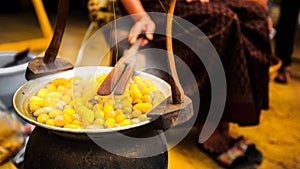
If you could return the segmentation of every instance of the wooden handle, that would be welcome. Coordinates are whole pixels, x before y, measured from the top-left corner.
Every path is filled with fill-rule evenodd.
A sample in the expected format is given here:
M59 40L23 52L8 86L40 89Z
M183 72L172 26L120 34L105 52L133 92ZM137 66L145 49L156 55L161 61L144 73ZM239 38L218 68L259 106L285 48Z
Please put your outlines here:
M118 96L123 94L130 79L133 74L135 66L136 59L134 55L133 57L128 58L128 61L125 69L118 83L114 92L114 94Z
M59 0L58 9L58 13L56 19L56 23L53 35L50 44L45 53L44 59L44 63L54 63L55 60L57 56L60 46L63 35L64 32L67 19L69 6L69 0Z
M166 35L167 33L166 42L168 54L168 57L169 65L171 76L169 76L169 82L171 86L172 94L172 101L174 104L178 104L183 102L184 100L184 92L180 83L179 80L176 69L174 58L173 48L172 39L172 25L174 9L175 9L176 0L172 0L170 6L168 13L167 20L167 22Z
M119 81L120 76L122 75L124 71L126 66L123 64L116 64L116 65L108 75L99 87L97 93L98 94L101 96L106 96L112 93L113 90Z
M140 46L142 41L142 37L136 41L128 51L124 52L124 54L121 58L116 64L112 70L105 79L98 89L97 94L104 96L111 94L116 86L117 84L117 88L114 94L119 95L123 94L125 90L127 83L129 79L133 73L135 66L136 61L135 54Z

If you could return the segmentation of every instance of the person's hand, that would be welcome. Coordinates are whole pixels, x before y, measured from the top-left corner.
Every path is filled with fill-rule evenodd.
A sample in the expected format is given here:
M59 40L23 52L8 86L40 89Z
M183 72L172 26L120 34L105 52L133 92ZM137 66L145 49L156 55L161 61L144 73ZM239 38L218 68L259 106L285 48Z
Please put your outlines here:
M189 2L198 1L202 3L206 3L210 1L211 0L186 0L186 2Z
M156 25L147 13L140 13L142 14L138 14L134 17L135 19L135 23L132 27L129 33L129 37L128 40L131 44L135 43L138 38L140 34L145 34L145 37L147 37L143 40L141 45L143 46L147 44L148 42L148 40L152 40Z

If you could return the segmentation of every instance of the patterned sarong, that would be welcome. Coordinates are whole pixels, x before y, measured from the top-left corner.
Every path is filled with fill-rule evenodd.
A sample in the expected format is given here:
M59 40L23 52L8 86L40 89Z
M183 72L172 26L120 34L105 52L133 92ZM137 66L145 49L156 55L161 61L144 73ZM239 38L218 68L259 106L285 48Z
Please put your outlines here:
M211 0L211 2L202 4L199 2L188 3L183 0L177 0L174 15L178 16L187 20L195 25L208 37L218 53L224 67L227 83L227 99L223 116L223 120L237 123L242 126L247 125L255 125L259 123L261 109L268 108L268 100L269 64L271 53L270 41L268 36L267 19L267 12L259 5L252 1L232 0L227 1L221 0ZM200 111L198 118L199 122L204 122L209 106L210 98L210 87L209 78L201 61L189 48L179 41L174 40L173 44L174 54L178 56L187 64L194 74L196 79L201 98ZM168 8L168 0L141 0L147 12L166 12ZM156 47L165 49L165 37L158 36L150 43ZM193 97L195 90L190 85L189 81L181 81L187 96ZM185 72L178 72L179 77L184 77ZM193 30L187 31L192 34ZM175 66L181 67L179 64Z

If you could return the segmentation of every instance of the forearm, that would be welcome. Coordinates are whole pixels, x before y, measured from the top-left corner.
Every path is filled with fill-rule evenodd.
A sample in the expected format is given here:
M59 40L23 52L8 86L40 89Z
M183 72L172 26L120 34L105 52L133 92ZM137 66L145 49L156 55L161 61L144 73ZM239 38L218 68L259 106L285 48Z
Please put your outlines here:
M142 45L142 46L148 43L148 40L152 40L153 38L153 34L155 30L155 24L152 19L147 13L144 8L140 0L121 0L122 3L124 7L134 20L135 22L131 29L129 33L128 41L132 44L136 42L137 39L140 34L145 33L146 38L143 40Z
M259 5L267 11L268 9L268 0L248 0L246 1L251 1L257 3Z
M145 16L146 12L141 2L139 1L141 0L121 0L122 3L125 8L129 14L134 14L133 17L134 20L137 21L141 19L141 18Z

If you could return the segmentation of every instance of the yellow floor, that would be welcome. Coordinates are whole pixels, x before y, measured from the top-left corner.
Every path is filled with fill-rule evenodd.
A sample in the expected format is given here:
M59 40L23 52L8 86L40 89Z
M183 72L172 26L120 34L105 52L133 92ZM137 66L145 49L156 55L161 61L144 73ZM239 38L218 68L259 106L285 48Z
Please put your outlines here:
M300 139L300 76L299 72L300 66L299 61L297 57L300 57L300 45L299 30L298 28L297 43L295 53L295 61L292 67L293 79L289 85L282 85L270 82L270 109L262 112L261 121L260 125L253 127L240 127L233 125L231 127L232 131L236 134L245 136L251 139L262 152L264 156L264 160L259 169L300 169L300 145L299 147ZM42 35L32 12L26 10L21 12L0 14L0 44L4 44L8 42L39 37L43 36ZM216 169L221 168L198 149L195 143L196 136L193 129L186 138L175 147L169 151L169 169ZM71 11L67 25L66 31L61 46L59 55L75 64L76 58L84 35L89 25L88 17L85 12L81 13ZM50 16L51 23L54 23L53 12Z
M261 121L259 125L254 127L239 127L235 125L231 126L233 132L239 135L243 135L251 139L256 145L260 151L262 151L264 158L263 162L259 169L296 169L300 168L300 158L298 154L300 153L300 136L299 132L300 124L300 106L299 104L300 100L299 96L300 92L300 82L294 79L290 85L281 85L274 83L270 83L270 91L271 89L270 100L271 106L269 110L262 112ZM170 169L181 169L182 166L187 166L184 168L195 169L212 169L221 168L217 165L214 162L197 149L197 147L194 142L195 138L194 132L192 131L189 136L184 139L180 144L170 151Z

